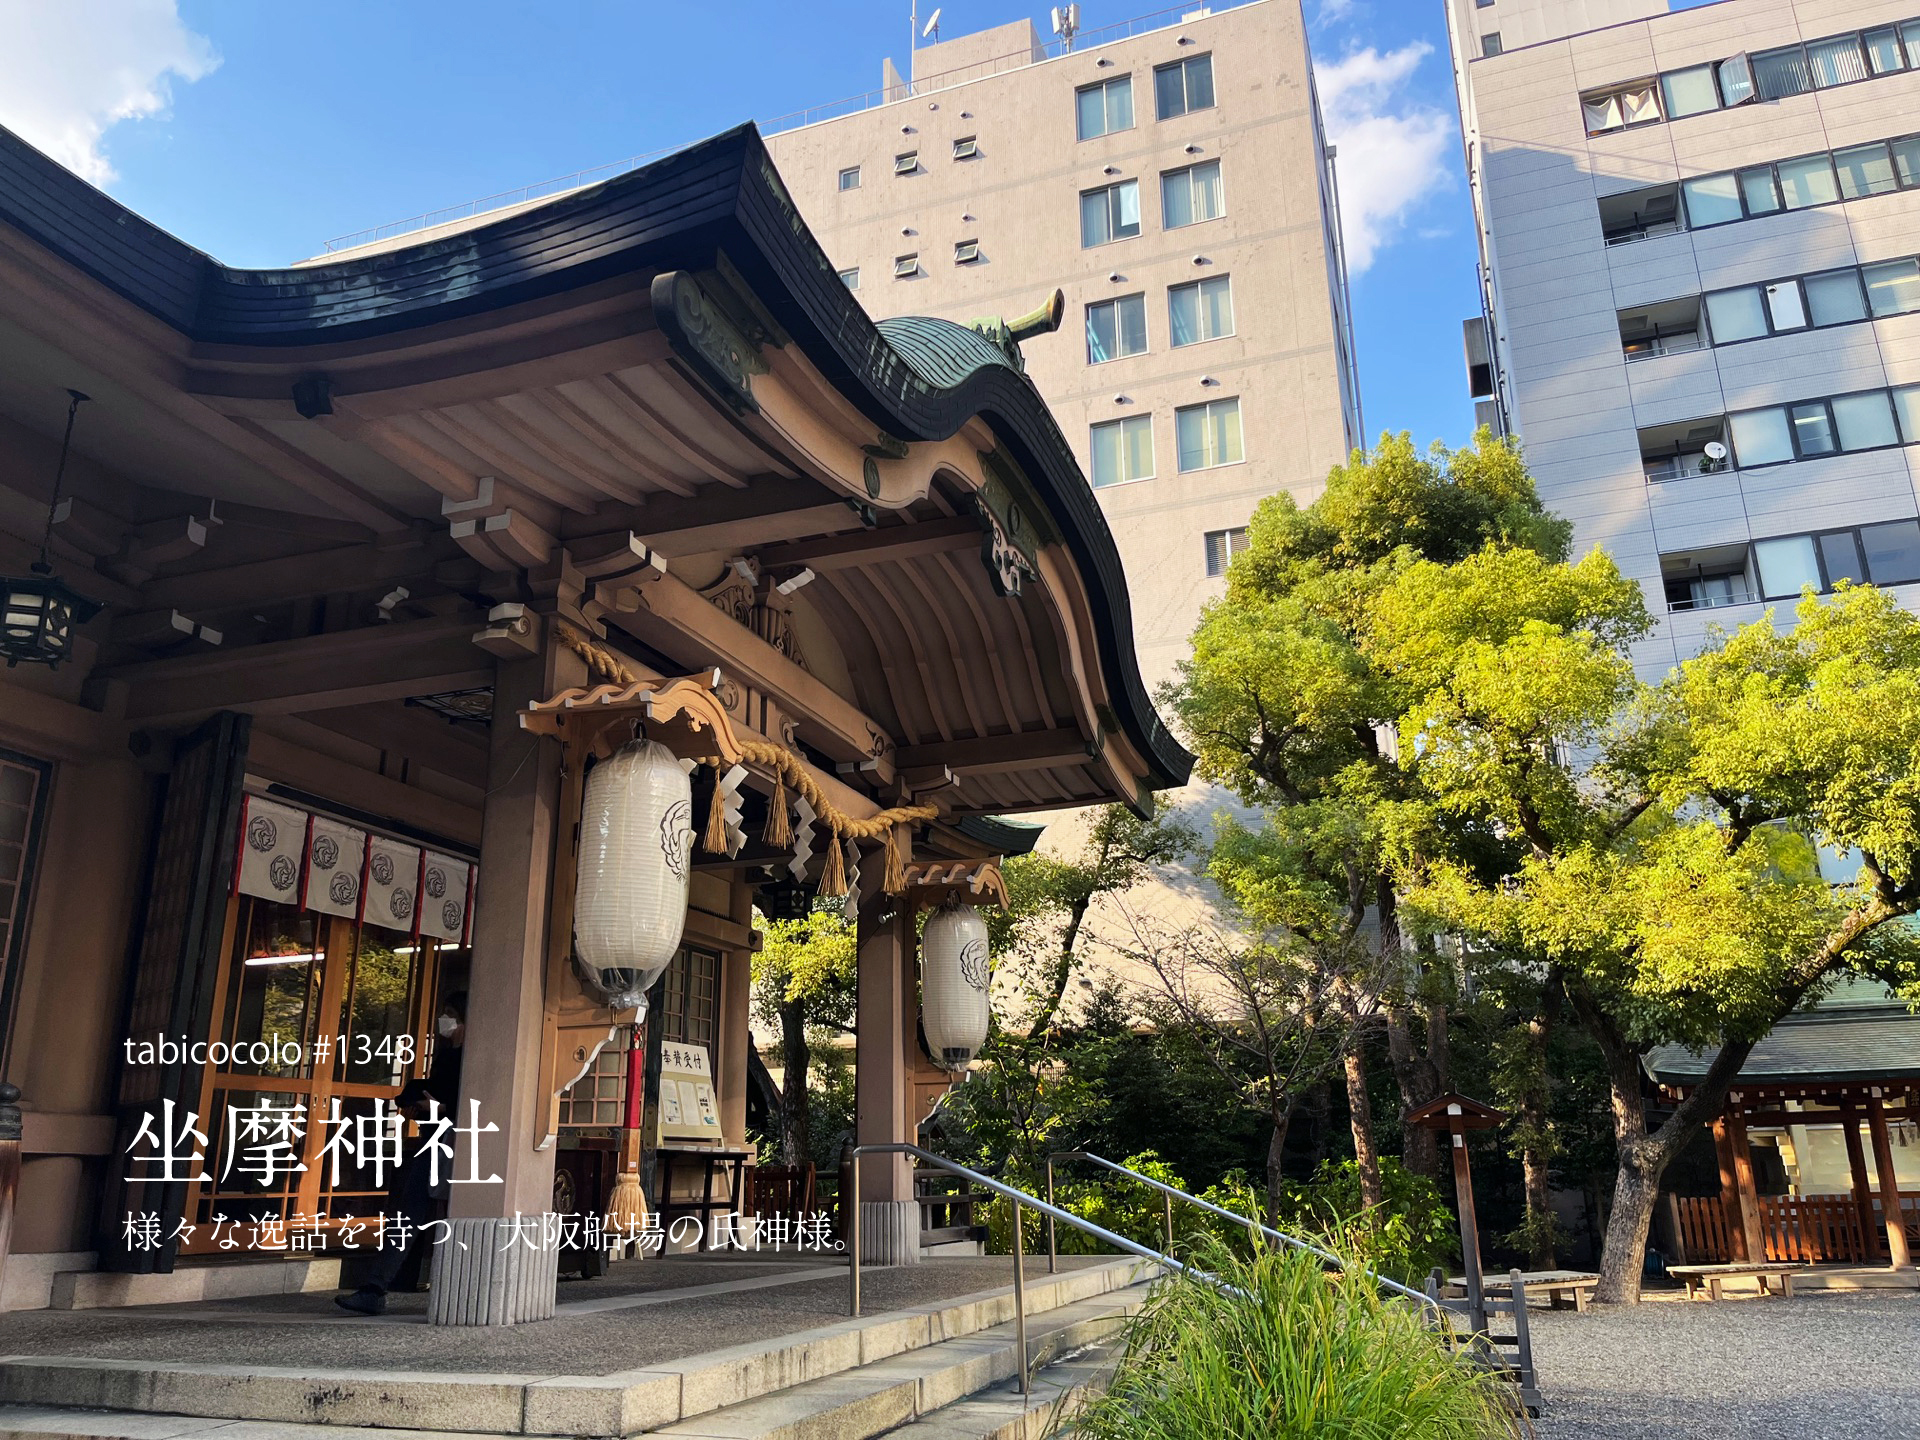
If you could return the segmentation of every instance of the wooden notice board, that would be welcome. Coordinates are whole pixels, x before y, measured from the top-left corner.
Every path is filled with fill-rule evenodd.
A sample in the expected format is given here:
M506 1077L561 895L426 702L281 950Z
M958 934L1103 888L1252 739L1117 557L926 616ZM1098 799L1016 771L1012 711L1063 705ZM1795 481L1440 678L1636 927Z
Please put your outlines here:
M695 1141L719 1145L723 1139L707 1046L665 1040L662 1045L658 1115L658 1143Z

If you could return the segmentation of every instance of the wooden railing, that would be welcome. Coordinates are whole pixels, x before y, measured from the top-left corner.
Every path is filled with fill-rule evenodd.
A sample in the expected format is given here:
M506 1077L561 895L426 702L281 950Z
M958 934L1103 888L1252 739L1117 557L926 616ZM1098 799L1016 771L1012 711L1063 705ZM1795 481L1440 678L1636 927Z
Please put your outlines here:
M1759 1197L1759 1207L1767 1261L1864 1263L1879 1258L1878 1236L1862 1236L1861 1209L1850 1193L1803 1196Z
M1728 1243L1724 1208L1719 1197L1674 1196L1682 1256L1686 1263L1712 1263L1726 1260L1731 1253Z
M1850 1193L1804 1196L1759 1197L1760 1227L1768 1262L1880 1264L1888 1260L1888 1251L1878 1196L1873 1197L1870 1229L1862 1234L1862 1211ZM1712 1263L1731 1259L1724 1201L1719 1197L1673 1197L1681 1245L1689 1263ZM1920 1232L1920 1197L1902 1197L1903 1218L1910 1235Z

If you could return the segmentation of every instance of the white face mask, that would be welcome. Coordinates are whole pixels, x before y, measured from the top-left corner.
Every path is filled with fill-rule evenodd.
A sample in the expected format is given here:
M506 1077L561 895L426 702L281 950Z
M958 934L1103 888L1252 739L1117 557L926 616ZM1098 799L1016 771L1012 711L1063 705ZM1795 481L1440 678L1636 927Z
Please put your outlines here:
M450 1038L458 1027L460 1023L454 1016L446 1014L440 1014L436 1022L436 1034L441 1038Z

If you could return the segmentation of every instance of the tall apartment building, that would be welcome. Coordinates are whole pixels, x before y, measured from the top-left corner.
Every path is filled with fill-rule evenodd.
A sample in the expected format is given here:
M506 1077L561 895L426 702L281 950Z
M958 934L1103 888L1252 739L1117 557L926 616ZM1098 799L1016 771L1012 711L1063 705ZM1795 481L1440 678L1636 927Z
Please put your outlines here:
M1662 626L1635 658L1651 678L1697 650L1709 623L1738 624L1846 579L1895 587L1908 604L1920 596L1920 219L1920 0L1729 0L1669 14L1664 0L1446 0L1483 269L1487 317L1468 323L1468 361L1485 414L1520 436L1547 505L1574 522L1577 548L1605 547L1644 587Z
M1141 667L1150 684L1168 677L1259 500L1284 489L1309 497L1362 436L1329 152L1321 129L1299 0L1259 0L1235 6L1170 12L1083 35L1068 50L1024 21L918 48L907 80L888 61L877 103L767 139L786 185L824 247L875 318L921 313L960 320L1028 311L1057 285L1068 299L1063 332L1025 346L1026 365L1097 489L1128 574Z

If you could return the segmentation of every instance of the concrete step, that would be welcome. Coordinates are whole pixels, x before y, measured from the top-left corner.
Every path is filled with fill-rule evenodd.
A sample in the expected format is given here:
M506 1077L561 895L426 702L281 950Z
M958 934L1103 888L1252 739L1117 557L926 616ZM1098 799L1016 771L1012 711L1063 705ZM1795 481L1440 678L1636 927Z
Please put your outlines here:
M1089 1398L1103 1390L1124 1345L1116 1338L1079 1349L1033 1376L1031 1394L1022 1394L1016 1381L1010 1379L886 1433L882 1440L1041 1440L1055 1431L1056 1422L1069 1420Z
M982 1331L648 1432L684 1440L869 1440L880 1435L938 1435L944 1437L1027 1437L1029 1425L1044 1424L1052 1403L1083 1387L1092 1373L1053 1362L1072 1356L1077 1363L1091 1348L1113 1344L1145 1300L1146 1284L1060 1308L1028 1321L1028 1355L1045 1381L1030 1398L1020 1396L1016 1379L1019 1353L1015 1324L1007 1323ZM922 1424L939 1427L921 1433L914 1428Z
M201 1417L113 1412L66 1407L6 1406L0 1406L0 1436L8 1440L198 1440L205 1436L215 1440L341 1440L341 1427L330 1425L233 1420L217 1421ZM368 1431L398 1440L503 1440L499 1432L400 1430Z
M1011 1340L1013 1301L1011 1285L969 1296L891 1311L637 1370L600 1375L527 1375L394 1370L376 1373L238 1364L185 1364L75 1356L10 1356L0 1361L0 1440L37 1433L135 1437L220 1434L223 1440L256 1440L251 1432L218 1430L210 1421L380 1429L411 1435L516 1436L625 1436L657 1430L891 1362L905 1363L919 1352L977 1341L974 1354L950 1350L926 1360L932 1388L915 1388L912 1408L895 1412L875 1401L871 1411L895 1425L1014 1372ZM1136 1307L1149 1268L1129 1259L1033 1278L1027 1287L1030 1340L1092 1317L1074 1307L1105 1300ZM80 1412L107 1429L7 1429L3 1418L26 1411ZM852 1437L852 1430L799 1433ZM1072 1347L1062 1340L1047 1355ZM1055 1325L1045 1318L1069 1310Z

